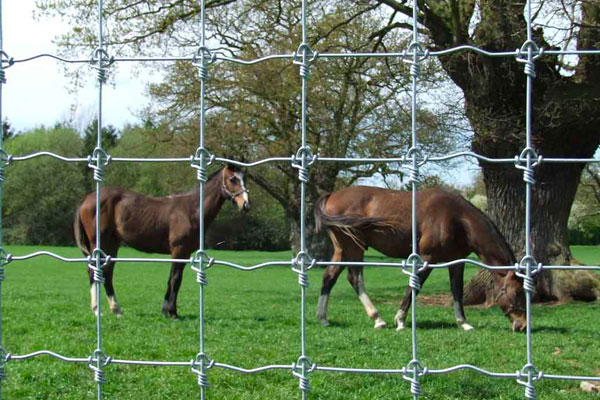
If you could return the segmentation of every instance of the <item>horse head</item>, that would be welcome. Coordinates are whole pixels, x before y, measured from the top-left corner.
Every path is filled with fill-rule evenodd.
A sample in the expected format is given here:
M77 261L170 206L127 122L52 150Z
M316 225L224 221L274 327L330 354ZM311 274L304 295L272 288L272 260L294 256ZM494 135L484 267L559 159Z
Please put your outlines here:
M240 211L249 211L251 206L249 200L248 191L245 186L244 175L240 168L232 164L227 164L222 171L223 182L222 189L222 193L226 199L231 199L234 204L236 204Z
M521 278L517 277L514 271L509 270L504 277L499 274L494 274L496 288L500 288L497 293L496 302L504 313L512 323L512 329L516 332L526 330L526 317L525 296L523 286L523 282Z

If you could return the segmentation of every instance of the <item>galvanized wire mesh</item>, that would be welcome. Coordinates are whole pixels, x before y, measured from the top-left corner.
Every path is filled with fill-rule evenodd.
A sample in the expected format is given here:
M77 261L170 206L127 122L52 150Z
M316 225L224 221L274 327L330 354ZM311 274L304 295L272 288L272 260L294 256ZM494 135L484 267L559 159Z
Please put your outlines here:
M489 377L514 379L525 388L526 399L537 399L535 383L541 379L581 380L600 381L600 377L545 374L534 365L531 324L531 300L534 288L533 276L543 269L571 269L600 270L600 266L541 265L532 257L530 244L531 194L534 168L541 163L600 163L598 159L548 158L538 155L532 146L531 133L532 82L535 77L535 60L544 54L567 55L587 54L600 55L600 50L570 51L545 50L537 46L532 36L531 1L526 3L527 39L521 48L515 51L491 52L470 46L462 46L434 52L422 48L415 22L411 43L405 51L397 53L316 53L307 42L306 0L302 0L302 41L294 53L269 56L252 60L245 60L227 56L206 44L205 3L201 1L201 45L193 57L111 58L104 44L103 25L103 0L98 0L98 45L90 59L68 59L49 54L41 54L15 61L2 48L2 8L0 2L0 122L2 118L2 85L5 81L5 70L13 65L44 57L52 58L65 63L91 63L98 79L98 124L97 145L92 154L84 158L66 157L50 152L40 152L22 156L7 155L3 145L0 125L0 210L5 169L9 164L46 156L66 162L86 162L93 171L99 205L104 169L110 162L186 162L196 169L199 182L199 195L203 199L208 165L214 162L229 163L244 167L252 167L266 163L283 162L298 170L301 191L300 252L291 260L273 261L247 266L212 258L205 249L204 204L200 202L198 251L189 259L153 258L109 258L101 248L99 227L96 231L97 245L89 257L69 258L47 251L41 251L21 256L9 255L2 246L2 224L0 213L0 303L5 266L12 262L47 256L66 262L84 263L94 271L96 297L100 299L100 286L103 281L102 269L109 261L124 262L190 263L199 284L199 352L189 361L150 361L114 359L103 353L100 301L96 321L96 348L89 357L71 358L47 350L21 355L10 354L2 346L2 320L0 314L0 399L2 381L6 378L4 368L7 362L47 356L66 362L88 364L97 383L97 398L102 399L102 385L108 381L104 370L108 364L188 367L196 375L202 399L206 396L209 384L209 370L217 367L247 374L253 374L271 370L288 370L298 380L302 398L306 398L310 388L310 374L316 371L369 374L399 374L410 383L410 392L415 400L422 395L421 380L426 375L440 375L462 370L470 370ZM428 264L427 267L441 269L463 263L470 263L489 270L512 269L524 279L527 318L526 335L526 363L521 370L514 372L494 372L466 364L440 369L423 366L419 357L418 348L416 295L420 284L417 274L425 264L416 250L408 259L400 262L328 262L315 260L308 255L306 243L306 184L309 178L309 168L316 162L346 162L355 163L388 162L400 163L407 170L412 189L412 248L417 249L417 235L416 202L420 168L426 163L449 160L456 158L470 158L491 163L511 163L522 172L526 183L525 256L516 265L494 266L471 260L461 259L439 264ZM490 158L471 152L461 152L435 157L421 154L417 137L417 91L420 74L420 63L428 57L436 57L462 51L470 51L489 57L511 57L524 65L524 72L527 76L526 103L526 148L513 158ZM396 369L368 369L317 365L310 360L306 332L306 288L308 284L308 271L316 266L332 265L369 266L400 268L409 276L409 285L412 289L412 358L404 367ZM307 142L306 126L309 97L308 82L312 63L321 59L333 59L342 57L400 58L409 63L412 80L412 113L411 146L406 154L395 158L367 158L321 157L313 154ZM111 157L102 147L102 91L108 68L115 62L168 62L189 61L198 68L201 81L199 146L194 156L177 158L139 158ZM297 360L284 365L269 365L248 369L218 362L207 354L205 347L205 328L204 294L207 281L206 270L216 264L244 271L252 271L273 266L289 266L298 276L301 300L300 319L301 346ZM243 162L213 155L205 146L205 86L209 78L209 66L217 61L248 65L258 64L273 59L285 59L298 66L302 83L301 146L294 155L267 158L250 162ZM413 0L413 21L417 20L418 5ZM96 220L100 218L100 207L96 207Z

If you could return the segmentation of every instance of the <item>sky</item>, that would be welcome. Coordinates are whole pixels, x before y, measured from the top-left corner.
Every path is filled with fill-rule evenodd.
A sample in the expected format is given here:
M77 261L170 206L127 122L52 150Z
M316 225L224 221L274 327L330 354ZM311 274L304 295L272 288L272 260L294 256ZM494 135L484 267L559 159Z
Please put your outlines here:
M18 62L5 70L7 82L2 87L2 119L8 119L15 132L25 132L41 126L51 127L59 122L71 121L80 132L98 115L98 92L95 71L90 66L81 64L67 64L45 57L25 62ZM52 41L69 27L58 18L34 18L35 0L2 1L2 18L3 50L16 61L42 54L51 54L58 55L58 48ZM133 124L139 122L138 113L149 102L144 90L149 80L157 81L159 77L150 73L134 76L131 63L120 63L118 69L110 68L111 80L103 89L103 125L111 125L121 130L127 123ZM469 163L470 167L458 174L439 171L443 179L462 185L470 183L477 168ZM73 86L65 75L64 66L71 69L80 68L86 73L86 85L73 93Z
M31 61L16 64L5 70L6 82L2 89L2 118L7 118L16 131L24 131L41 126L52 126L56 123L66 121L74 117L75 126L88 123L96 117L98 108L98 92L95 72L91 67L78 65L68 68L81 68L89 72L86 85L75 93L69 92L70 84L60 67L61 62L48 58L42 58ZM3 50L16 60L22 59L45 53L58 54L57 46L51 41L67 28L59 19L33 19L34 0L2 1L2 16ZM146 104L145 89L147 81L142 78L133 76L130 65L121 64L116 72L111 69L113 81L111 85L105 85L103 91L103 123L112 125L119 129L127 123L134 123L138 121L137 112Z

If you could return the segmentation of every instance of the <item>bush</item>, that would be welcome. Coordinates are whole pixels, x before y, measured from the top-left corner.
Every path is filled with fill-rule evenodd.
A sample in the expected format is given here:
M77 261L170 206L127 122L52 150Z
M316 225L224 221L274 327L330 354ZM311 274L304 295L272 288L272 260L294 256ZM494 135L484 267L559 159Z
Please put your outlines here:
M3 225L5 242L13 244L22 244L69 245L73 243L72 229L74 212L85 193L85 184L81 164L61 161L44 156L29 160L14 162L5 169L7 177L3 187ZM12 155L24 155L40 151L48 151L65 156L81 156L83 145L81 138L71 129L57 127L53 129L41 128L29 133L15 136L6 142L6 151Z

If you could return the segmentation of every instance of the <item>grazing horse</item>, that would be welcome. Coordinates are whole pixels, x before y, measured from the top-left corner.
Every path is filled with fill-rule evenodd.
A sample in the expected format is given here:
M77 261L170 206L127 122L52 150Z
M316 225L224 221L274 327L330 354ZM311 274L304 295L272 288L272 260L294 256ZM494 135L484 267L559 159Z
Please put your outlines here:
M118 187L102 187L101 193L100 228L102 250L111 257L116 257L121 243L145 252L168 254L175 259L189 258L192 252L199 247L199 190L196 188L186 193L171 195L164 197L149 197ZM204 213L205 229L214 220L225 200L230 199L241 210L248 211L250 207L248 192L245 187L243 173L234 165L227 165L211 175L205 184ZM88 194L76 212L74 224L75 238L78 246L86 256L91 254L96 247L96 191ZM162 308L163 315L177 318L177 296L182 280L184 264L173 262ZM102 269L104 275L106 295L112 312L120 316L122 312L116 298L113 283L114 262L108 262ZM88 268L91 287L91 307L93 312L97 313L97 300L93 284L93 271Z
M390 257L405 258L415 251L412 247L412 193L373 187L354 186L321 196L314 207L317 231L325 226L334 247L333 261L362 261L365 250L370 246ZM438 263L465 258L474 251L487 265L515 265L516 258L506 241L489 218L460 195L437 189L417 192L417 225L418 253L425 262ZM520 331L525 328L524 294L522 280L516 276L514 270L492 270L493 280L497 293L496 302L512 323L513 330ZM473 328L466 321L463 308L463 283L464 263L448 267L456 321L465 331ZM377 329L386 325L365 291L362 266L350 266L348 270L348 279ZM317 312L317 317L324 326L329 325L327 314L329 294L344 267L333 264L325 268ZM403 329L407 312L411 304L411 290L409 286L404 300L394 319L398 330ZM426 268L417 273L422 286L432 269Z

